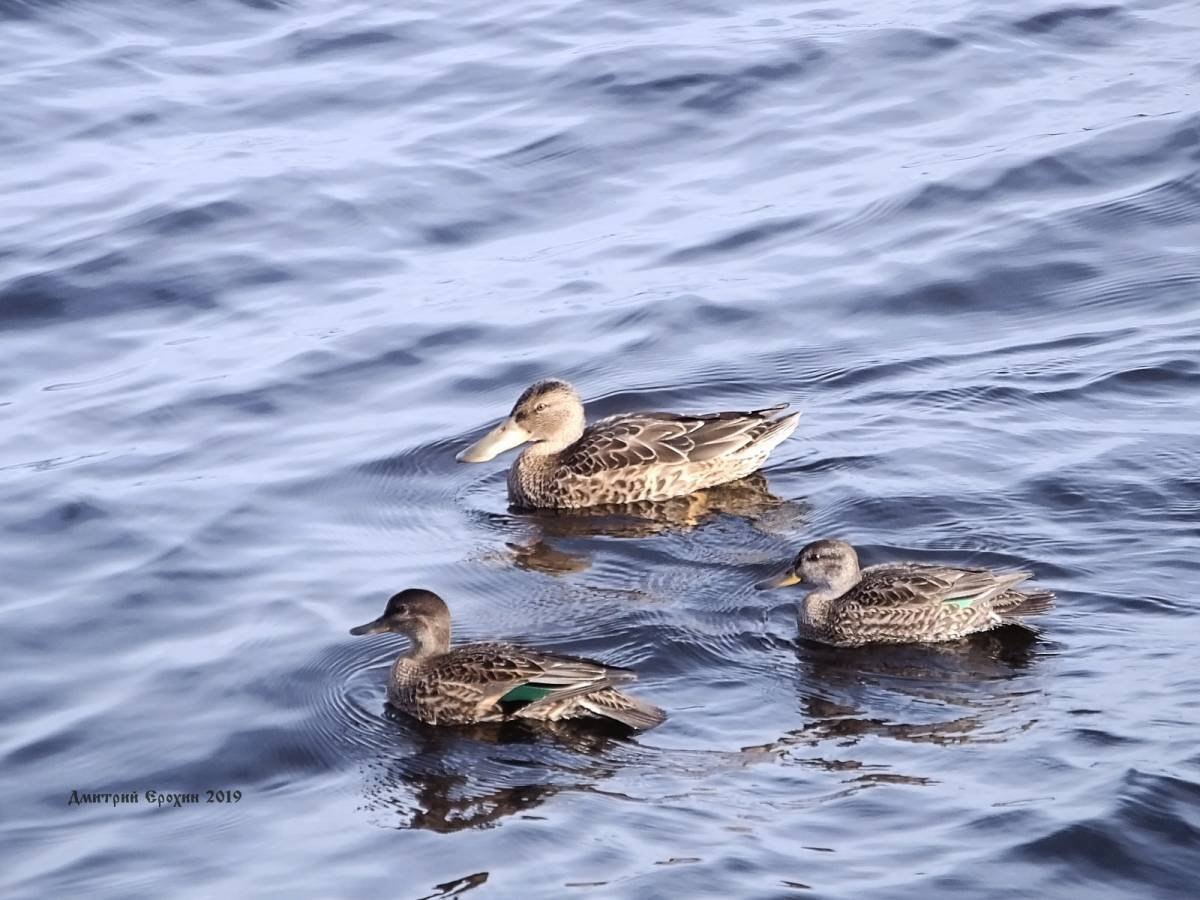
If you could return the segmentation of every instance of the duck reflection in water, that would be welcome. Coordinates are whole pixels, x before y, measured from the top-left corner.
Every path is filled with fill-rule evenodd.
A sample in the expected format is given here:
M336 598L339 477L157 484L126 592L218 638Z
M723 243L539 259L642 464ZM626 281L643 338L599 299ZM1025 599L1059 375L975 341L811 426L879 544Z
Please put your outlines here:
M368 810L397 814L398 820L383 823L404 829L420 829L443 833L492 827L510 815L526 815L556 793L593 790L595 783L614 774L622 765L617 757L622 747L633 746L626 733L573 726L566 723L538 723L537 727L517 721L435 729L422 726L391 710L387 717L414 742L405 754L381 762L382 769L366 786Z
M790 756L796 747L853 747L870 738L946 746L973 743L1001 743L1023 733L1037 721L1035 705L1041 692L1027 683L1028 670L1036 664L1039 636L1025 628L1008 625L957 641L932 644L876 645L851 650L802 639L796 646L798 666L795 682L806 724L766 744L744 750ZM821 756L804 762L824 769L861 771L890 768L854 759L831 759ZM928 783L929 778L880 773L856 775L853 780Z
M591 555L575 549L565 549L560 545L576 538L604 537L619 538L644 538L666 533L688 533L726 516L745 520L764 534L785 535L803 518L805 507L802 502L784 500L771 492L766 477L759 471L746 477L687 495L666 500L591 507L569 510L513 510L514 519L532 529L532 540L520 543L507 543L513 553L512 562L519 568L558 575L584 571L591 566Z

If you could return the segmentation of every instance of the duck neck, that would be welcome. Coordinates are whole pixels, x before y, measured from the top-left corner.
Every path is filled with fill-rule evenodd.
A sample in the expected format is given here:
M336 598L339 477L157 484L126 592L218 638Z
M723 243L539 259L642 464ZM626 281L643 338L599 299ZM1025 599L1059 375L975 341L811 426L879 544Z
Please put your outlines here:
M823 623L830 619L834 602L852 588L859 580L859 572L848 572L825 582L818 582L803 600L800 609L800 619L810 623Z
M418 661L448 652L450 644L450 627L448 621L424 621L415 625L408 633L411 645L407 653L403 654L404 658Z
M544 440L533 443L523 451L522 456L534 464L540 464L558 455L572 442L561 443L556 439L551 440Z
M838 594L828 589L810 591L805 597L800 605L798 612L802 624L818 625L828 621L832 610L832 605Z

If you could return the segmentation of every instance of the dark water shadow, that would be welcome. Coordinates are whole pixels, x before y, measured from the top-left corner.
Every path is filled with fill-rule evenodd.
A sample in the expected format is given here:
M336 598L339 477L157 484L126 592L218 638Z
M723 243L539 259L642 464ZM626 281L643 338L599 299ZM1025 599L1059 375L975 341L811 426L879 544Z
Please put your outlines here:
M911 744L949 745L1004 742L1029 729L1038 719L1032 708L1041 690L1023 679L1036 664L1041 641L1035 633L1019 626L1006 626L956 642L840 648L802 640L797 646L797 693L806 724L757 749L788 755L797 748L852 747L874 737ZM838 769L864 766L857 760L814 758L805 762Z
M506 544L513 554L512 561L516 567L556 575L585 571L591 564L591 555L585 550L567 549L564 545L574 539L598 537L617 538L644 538L667 533L687 534L708 525L725 516L742 519L764 533L783 534L805 515L807 507L802 501L782 499L771 491L764 474L757 472L741 479L664 501L644 501L627 504L605 505L573 510L539 510L511 509L514 520L530 529L530 540Z
M369 764L373 774L365 784L366 808L382 816L379 824L399 829L420 829L443 833L493 827L508 816L537 817L532 810L562 791L587 791L622 768L621 751L636 749L627 730L589 724L508 722L448 727L426 726L389 707L384 720L396 729L395 751Z
M422 896L417 900L435 900L439 898L458 896L473 888L478 887L486 883L490 875L488 871L483 871L457 878L435 885L433 893Z

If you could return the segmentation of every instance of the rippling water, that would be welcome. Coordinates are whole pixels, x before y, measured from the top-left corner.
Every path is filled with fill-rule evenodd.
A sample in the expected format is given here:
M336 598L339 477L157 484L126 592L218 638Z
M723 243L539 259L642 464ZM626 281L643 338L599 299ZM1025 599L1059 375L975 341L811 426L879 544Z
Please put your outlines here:
M0 879L5 897L346 896L926 897L928 892L1063 897L1191 895L1200 862L1196 573L1200 572L1200 16L1188 1L1079 6L1044 0L836 5L719 0L397 4L288 0L0 1L0 483L3 733L0 739ZM795 402L805 417L762 476L660 509L574 516L515 515L505 508L503 464L456 466L453 454L546 373L576 381L595 415L651 407L701 410ZM639 692L672 712L665 727L637 737L509 728L435 732L384 714L384 676L398 643L345 634L410 584L446 595L462 638L514 637L639 668ZM855 540L869 563L895 557L1030 566L1061 598L1040 639L999 632L963 645L838 652L795 642L790 595L749 590L803 541L828 534ZM241 802L175 808L68 806L70 792L241 790Z

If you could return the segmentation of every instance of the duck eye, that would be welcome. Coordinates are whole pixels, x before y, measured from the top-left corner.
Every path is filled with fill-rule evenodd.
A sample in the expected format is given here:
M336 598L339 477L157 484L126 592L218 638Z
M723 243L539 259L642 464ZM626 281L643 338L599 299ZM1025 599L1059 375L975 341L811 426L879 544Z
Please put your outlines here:
M546 409L546 403L538 403L534 408L534 412L539 412Z

